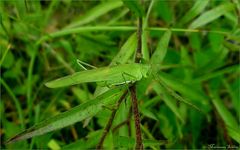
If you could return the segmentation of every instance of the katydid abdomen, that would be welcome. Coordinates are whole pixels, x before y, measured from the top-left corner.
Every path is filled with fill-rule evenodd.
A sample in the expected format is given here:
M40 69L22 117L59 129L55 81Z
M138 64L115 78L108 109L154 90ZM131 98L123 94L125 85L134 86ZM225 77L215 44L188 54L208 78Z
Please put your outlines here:
M146 64L141 64L133 63L131 64L125 64L109 67L105 67L89 70L79 72L48 82L45 85L50 88L55 88L67 86L84 83L91 82L97 82L101 85L109 86L110 85L118 85L131 82L131 83L139 80L143 77L146 77L149 70L150 66Z

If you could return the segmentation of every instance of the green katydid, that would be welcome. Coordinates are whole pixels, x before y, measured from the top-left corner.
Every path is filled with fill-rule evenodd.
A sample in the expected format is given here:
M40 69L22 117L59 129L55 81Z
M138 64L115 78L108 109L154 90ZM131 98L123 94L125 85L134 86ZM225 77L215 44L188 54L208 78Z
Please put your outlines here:
M150 69L150 66L146 64L141 64L134 63L130 64L125 64L108 67L96 68L97 69L87 70L82 71L51 81L46 83L45 85L50 88L54 88L61 87L78 84L82 83L93 82L97 82L101 85L118 85L126 83L132 83L134 82L142 79L142 77L147 77L148 73Z

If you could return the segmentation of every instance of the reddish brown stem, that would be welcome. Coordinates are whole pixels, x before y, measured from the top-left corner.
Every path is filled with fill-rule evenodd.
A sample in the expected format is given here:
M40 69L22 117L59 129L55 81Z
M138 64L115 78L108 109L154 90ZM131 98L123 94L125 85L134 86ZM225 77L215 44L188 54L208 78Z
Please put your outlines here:
M136 144L135 149L138 150L143 150L142 138L141 134L140 123L140 117L138 109L138 104L136 94L136 90L135 83L134 85L130 87L131 96L132 102L132 108L134 116L135 123L136 137Z
M130 107L127 120L128 134L130 138L131 135L131 122L132 110L132 106L130 106Z

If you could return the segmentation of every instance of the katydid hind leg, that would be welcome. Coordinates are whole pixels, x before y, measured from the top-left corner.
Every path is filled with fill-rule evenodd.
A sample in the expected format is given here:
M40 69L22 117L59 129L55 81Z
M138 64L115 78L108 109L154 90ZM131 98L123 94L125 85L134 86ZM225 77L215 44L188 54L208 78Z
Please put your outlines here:
M133 84L133 82L138 80L138 78L137 77L125 72L124 73L123 71L122 76L126 84L130 82L132 82ZM128 82L124 76L125 74L126 78L128 76L134 79L135 80L130 81L132 80L129 81Z

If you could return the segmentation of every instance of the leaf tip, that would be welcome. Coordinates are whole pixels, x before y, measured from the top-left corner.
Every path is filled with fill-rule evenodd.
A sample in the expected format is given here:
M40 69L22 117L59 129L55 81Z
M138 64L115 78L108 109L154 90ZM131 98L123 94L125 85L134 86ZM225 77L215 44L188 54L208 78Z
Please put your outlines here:
M52 86L51 82L46 82L44 85L49 88L52 88Z
M8 140L3 143L7 145L8 145L16 142L20 140L18 140L19 136L17 135L11 138L7 139Z

